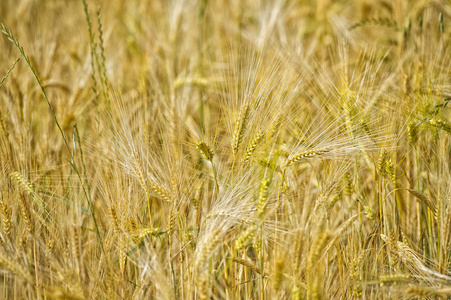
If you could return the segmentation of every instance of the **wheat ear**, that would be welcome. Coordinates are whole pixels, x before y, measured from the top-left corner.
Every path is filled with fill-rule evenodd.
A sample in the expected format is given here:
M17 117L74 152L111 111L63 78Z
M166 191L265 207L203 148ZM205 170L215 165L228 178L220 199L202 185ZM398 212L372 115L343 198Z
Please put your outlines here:
M250 111L250 105L247 101L242 105L239 116L236 122L235 129L233 136L232 143L233 155L235 158L237 153L240 148L248 120Z
M288 159L287 164L286 162L286 167L290 166L305 159L316 157L324 154L330 152L330 150L326 149L314 149L308 151L302 152Z
M247 163L254 153L256 148L263 138L264 137L264 133L262 130L258 130L254 136L251 142L247 148L246 151L244 159L244 162Z
M10 237L11 235L11 210L4 202L0 202L0 209L2 216L2 220L3 230L6 235L6 236Z
M132 157L136 174L138 175L139 182L146 195L146 198L147 202L150 225L151 227L153 223L152 220L151 206L150 197L146 182L144 178L143 170L141 165L138 160L138 156L136 151L132 152Z

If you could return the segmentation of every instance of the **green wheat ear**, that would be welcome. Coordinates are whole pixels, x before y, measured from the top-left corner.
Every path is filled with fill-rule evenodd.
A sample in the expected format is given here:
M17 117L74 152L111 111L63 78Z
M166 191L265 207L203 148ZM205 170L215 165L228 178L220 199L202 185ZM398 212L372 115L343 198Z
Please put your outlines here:
M15 62L13 64L9 69L3 78L1 79L0 84L0 89L7 78L8 78L11 72L15 67L18 62L19 62L20 58L17 58Z
M363 26L370 25L377 25L391 28L398 29L397 26L398 26L396 22L388 18L372 18L368 19L365 19L350 26L349 29L351 31Z
M95 96L96 102L98 102L99 94L97 86L98 85L96 77L96 69L95 64L98 63L97 50L97 43L95 42L95 38L94 34L92 30L92 25L90 17L90 14L86 0L82 0L83 5L84 9L85 17L87 24L88 31L90 40L91 62L91 68L92 72L91 77L93 82L93 86L92 88Z

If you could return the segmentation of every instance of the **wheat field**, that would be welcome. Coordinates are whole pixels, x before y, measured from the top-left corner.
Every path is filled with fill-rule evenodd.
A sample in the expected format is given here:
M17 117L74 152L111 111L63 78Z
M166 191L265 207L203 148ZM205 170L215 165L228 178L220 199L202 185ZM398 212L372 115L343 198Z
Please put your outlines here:
M0 299L451 299L451 103L451 2L435 0L298 0L170 0L166 1L112 0L1 0L0 5L0 203Z

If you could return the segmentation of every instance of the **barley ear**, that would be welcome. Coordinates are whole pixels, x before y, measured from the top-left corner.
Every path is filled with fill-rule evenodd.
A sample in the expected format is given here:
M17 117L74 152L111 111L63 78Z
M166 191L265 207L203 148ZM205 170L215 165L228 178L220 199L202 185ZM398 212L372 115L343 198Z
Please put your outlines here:
M437 207L433 201L423 194L417 191L412 189L408 189L408 192L424 203L434 214L435 216L437 213Z
M210 146L205 143L206 142L201 141L196 144L196 147L208 161L212 161L214 154L214 153Z
M428 120L428 122L429 124L446 132L449 134L451 134L451 124L448 122L444 120L435 118L432 118Z
M25 195L21 194L19 197L19 203L21 210L21 214L26 226L27 230L30 234L33 234L34 230L34 224L32 220L29 208L26 202Z
M295 155L289 158L286 164L286 167L290 166L305 159L313 158L327 153L331 151L327 149L312 149L314 150L305 151Z
M253 239L257 231L257 226L254 224L252 224L248 226L246 230L241 233L238 237L235 242L236 249L239 250L240 250L246 247Z
M259 218L263 219L266 210L270 183L268 179L263 179L260 185L260 188L259 195L257 203L257 211Z
M235 130L233 134L232 145L233 155L235 158L237 153L240 148L248 120L250 111L250 104L246 101L242 106L240 112L240 113L235 125Z
M6 236L10 237L11 235L11 210L4 202L0 202L0 209L2 216L2 220L3 230Z
M255 134L252 140L248 146L245 153L244 160L245 163L249 162L249 160L253 155L255 151L256 148L263 138L264 137L264 133L262 130L258 130Z

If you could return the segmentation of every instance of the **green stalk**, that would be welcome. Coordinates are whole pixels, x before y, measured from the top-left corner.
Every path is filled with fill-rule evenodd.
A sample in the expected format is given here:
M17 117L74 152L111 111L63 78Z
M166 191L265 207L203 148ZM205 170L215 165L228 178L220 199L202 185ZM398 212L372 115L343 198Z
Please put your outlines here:
M40 88L43 95L51 111L54 121L57 126L59 131L63 138L66 147L68 151L72 158L70 162L71 166L76 173L80 182L85 196L88 202L90 209L91 214L93 219L96 232L100 247L103 249L101 239L100 232L98 228L94 213L94 207L91 199L87 192L82 180L79 172L73 159L73 154L67 140L66 136L59 123L55 113L54 109L47 96L47 94L28 56L26 56L24 49L20 45L18 41L14 37L11 31L7 30L4 24L1 24L1 28L3 33L7 36L9 41L13 43L14 47L19 51L21 55L25 60L31 71Z
M202 0L200 6L198 15L199 35L198 41L199 65L199 75L203 78L204 69L203 60L204 60L203 53L203 43L204 25L204 21L205 11L209 0ZM205 117L203 97L203 89L201 86L199 97L199 108L200 128L202 133L205 134Z

